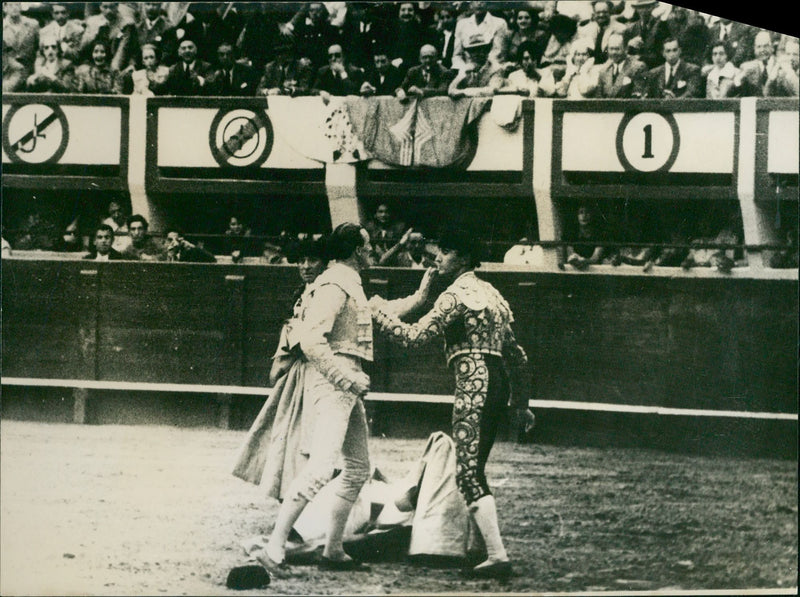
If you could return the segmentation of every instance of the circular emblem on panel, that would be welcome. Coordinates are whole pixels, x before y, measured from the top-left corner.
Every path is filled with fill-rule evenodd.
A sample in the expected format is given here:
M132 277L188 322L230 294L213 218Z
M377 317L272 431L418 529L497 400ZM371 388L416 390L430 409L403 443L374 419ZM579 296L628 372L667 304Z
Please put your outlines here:
M12 162L34 164L57 163L63 155L69 142L69 128L67 118L60 106L49 104L20 104L11 106L3 120L2 127L2 139L3 149Z
M629 113L624 116L618 128L616 138L616 149L618 158L626 171L647 172L662 172L669 171L676 159L679 151L680 141L679 128L672 113L641 112L643 113Z
M223 167L257 167L263 164L269 156L272 148L274 137L272 126L267 114L263 110L246 108L235 108L233 109L222 109L215 115L210 128L209 141L212 154L216 161Z

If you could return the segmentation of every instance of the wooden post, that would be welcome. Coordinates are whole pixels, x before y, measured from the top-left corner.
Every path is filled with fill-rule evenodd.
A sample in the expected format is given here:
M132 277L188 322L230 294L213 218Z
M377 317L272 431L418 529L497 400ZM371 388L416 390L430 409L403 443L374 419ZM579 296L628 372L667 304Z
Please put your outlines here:
M88 388L73 388L73 395L74 400L73 407L73 422L77 424L83 424L87 423L87 418L88 400L90 395Z

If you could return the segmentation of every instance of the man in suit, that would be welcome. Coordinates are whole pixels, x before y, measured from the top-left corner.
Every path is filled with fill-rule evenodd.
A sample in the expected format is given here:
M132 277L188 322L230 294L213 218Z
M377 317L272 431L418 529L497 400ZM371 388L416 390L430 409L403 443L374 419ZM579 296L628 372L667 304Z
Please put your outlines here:
M109 57L110 66L114 69L121 71L130 66L135 66L136 58L139 52L138 37L134 22L126 15L120 14L118 2L102 2L99 7L101 13L86 18L86 26L81 41L81 53L91 52L93 44L97 38L104 39L111 49L111 53Z
M125 258L122 254L112 247L114 236L114 232L110 225L105 224L101 224L96 228L93 240L93 247L89 254L83 257L84 260L106 261L113 260L124 260Z
M162 37L171 26L165 15L162 11L160 2L145 2L142 15L139 22L136 27L139 43L139 48L149 43L158 46L162 43Z
M64 3L53 3L51 6L51 12L53 20L48 23L40 30L39 35L40 45L42 40L52 39L57 40L62 52L62 56L74 62L79 58L81 40L85 27L83 21L69 18L68 4Z
M421 98L436 96L447 95L448 87L455 75L455 71L447 68L438 62L438 51L433 45L427 44L420 49L420 65L411 68L400 86L396 92L397 98L403 101L410 96Z
M668 37L663 46L664 64L651 70L648 74L648 86L647 97L654 98L699 98L704 96L703 89L703 84L700 67L685 61L681 59L681 48L677 39Z
M250 66L234 61L234 50L230 42L222 42L217 49L217 58L219 67L215 70L208 83L207 90L207 95L230 96L254 96L256 87L255 74Z
M626 34L626 40L629 44L628 49L631 54L637 55L647 68L654 68L663 63L662 49L664 40L671 35L666 21L654 15L653 11L658 2L654 0L634 0L632 4L637 18L629 24Z
M361 94L365 96L389 96L394 95L402 82L403 78L399 69L390 63L387 53L379 49L373 57L374 67L367 71L364 82L361 87Z
M607 48L609 36L614 32L625 33L625 25L619 22L616 17L611 16L613 6L610 0L596 0L592 3L593 15L591 20L580 25L577 33L578 37L586 39L590 44L595 64L601 64L607 61Z
M753 43L755 32L754 28L748 25L727 19L721 18L710 26L710 32L709 37L710 43L721 41L726 43L730 49L731 53L730 58L734 65L738 67L744 62L754 58L753 49Z
M13 57L19 62L24 65L26 69L31 70L36 57L39 37L39 24L35 19L22 15L22 2L3 2L3 41L13 52Z
M171 67L164 84L163 91L164 95L204 95L209 78L213 72L211 64L197 59L197 46L193 38L183 37L180 42L178 47L179 61Z
M765 96L770 97L797 97L800 93L799 79L800 75L800 45L795 37L787 41L784 48L783 54L778 57L777 62L777 67L769 74L765 89Z
M353 65L363 69L371 68L373 59L377 52L387 47L388 39L388 32L385 24L378 14L378 3L368 2L349 2L347 8L341 38L343 46Z
M764 97L766 93L766 85L772 75L773 79L778 65L774 50L770 33L762 30L756 34L753 46L756 58L741 64L739 75L734 79L734 83L739 89L739 96L749 96Z
M633 57L628 56L625 47L625 42L623 36L615 33L610 36L607 49L609 57L608 62L602 66L599 78L598 98L631 98L644 97L646 89L646 67L644 63Z
M449 5L443 5L438 12L438 21L433 35L434 45L441 57L441 64L447 69L451 69L453 55L455 44L455 31L457 16L454 8Z
M364 80L364 74L362 70L346 62L342 46L337 43L328 47L328 65L319 69L313 87L324 99L328 96L335 96L358 95Z

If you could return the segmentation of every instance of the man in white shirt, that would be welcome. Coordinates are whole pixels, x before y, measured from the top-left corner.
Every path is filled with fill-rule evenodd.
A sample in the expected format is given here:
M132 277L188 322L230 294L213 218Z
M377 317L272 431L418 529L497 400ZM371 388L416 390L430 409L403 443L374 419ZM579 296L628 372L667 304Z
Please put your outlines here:
M455 30L455 39L452 60L452 68L462 70L469 61L466 50L470 40L479 37L491 41L491 48L489 54L489 60L500 65L506 61L507 47L509 35L509 29L505 19L493 16L487 9L487 1L471 1L470 8L472 15L457 22Z

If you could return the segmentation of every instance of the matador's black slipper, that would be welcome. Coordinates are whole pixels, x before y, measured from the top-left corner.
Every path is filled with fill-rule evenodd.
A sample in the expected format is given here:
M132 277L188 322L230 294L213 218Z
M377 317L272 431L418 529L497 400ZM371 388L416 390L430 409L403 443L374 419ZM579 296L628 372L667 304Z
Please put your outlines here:
M271 581L270 573L263 567L259 565L245 565L232 568L227 575L226 586L231 589L238 590L246 590L265 587L269 585Z

